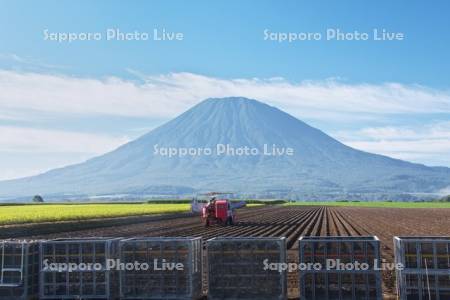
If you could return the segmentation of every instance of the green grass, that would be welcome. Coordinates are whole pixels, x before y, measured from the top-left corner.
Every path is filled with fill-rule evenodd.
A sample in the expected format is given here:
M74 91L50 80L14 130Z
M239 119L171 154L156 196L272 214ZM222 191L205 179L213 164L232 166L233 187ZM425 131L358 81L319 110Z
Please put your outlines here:
M135 203L124 203L116 204L109 203L105 204L53 204L11 205L4 205L0 206L0 225L27 223L33 223L55 221L80 220L138 215L158 214L171 213L188 212L190 208L190 204L157 204Z
M328 202L324 201L316 202L310 201L306 202L302 202L293 202L284 204L287 205L295 205L293 206L302 205L308 205L331 206L341 206L364 207L376 207L397 208L450 208L450 202L345 202L341 201L333 202Z

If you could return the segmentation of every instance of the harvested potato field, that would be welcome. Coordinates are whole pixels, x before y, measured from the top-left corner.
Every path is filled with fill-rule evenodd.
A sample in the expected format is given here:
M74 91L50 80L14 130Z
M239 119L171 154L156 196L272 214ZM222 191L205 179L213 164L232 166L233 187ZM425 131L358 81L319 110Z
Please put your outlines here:
M298 250L298 240L300 236L360 236L377 235L381 241L382 257L389 262L393 262L393 236L435 235L450 236L450 209L434 208L424 209L341 207L317 206L262 206L242 209L238 210L238 222L232 226L216 226L205 228L201 221L199 216L181 216L177 218L149 220L143 223L118 225L111 227L48 234L34 235L33 238L40 238L106 236L124 237L157 236L177 237L190 236L203 237L204 241L210 238L221 236L236 237L285 237L288 251L289 260L294 261ZM383 291L386 298L395 295L395 280L393 271L385 271L383 275ZM298 297L298 282L297 273L289 273L288 292L291 297Z

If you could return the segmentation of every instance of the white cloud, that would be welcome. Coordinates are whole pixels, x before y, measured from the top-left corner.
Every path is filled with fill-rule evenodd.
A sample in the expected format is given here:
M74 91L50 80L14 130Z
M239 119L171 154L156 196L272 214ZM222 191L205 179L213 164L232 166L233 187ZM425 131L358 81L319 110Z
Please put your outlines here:
M55 130L40 129L26 128L10 126L0 126L0 152L28 153L81 153L93 155L101 154L114 149L120 145L130 141L125 137L116 137L112 136L83 133Z
M82 78L51 74L25 73L2 70L0 74L0 110L14 114L30 110L59 113L69 112L75 114L163 117L172 117L204 99L209 97L242 96L262 100L287 110L292 114L306 118L347 118L351 116L358 118L367 117L371 114L412 113L450 113L450 91L431 89L416 85L406 85L391 83L377 85L367 84L347 84L333 80L319 81L289 82L281 78L263 79L221 79L189 73L171 73L166 75L148 76L139 74L141 81L134 81L111 77L103 79Z
M445 188L438 191L440 192L437 192L443 196L447 196L450 195L450 186L449 186Z
M59 167L82 162L92 157L106 153L129 141L127 137L119 137L104 135L56 130L37 129L9 126L0 126L0 180L17 178L34 175Z
M0 164L2 167L0 170L0 180L6 180L36 175L55 168L58 168L77 163L87 160L91 156L80 154L71 156L65 155L59 155L40 153L32 158L23 155L17 155L15 152L13 158L11 158L12 153L8 152L0 152Z
M319 81L290 82L282 78L223 79L188 73L172 73L164 75L150 76L131 70L138 80L127 80L115 77L100 79L77 77L64 75L0 70L0 118L3 124L18 124L22 126L0 126L0 179L19 177L82 161L93 156L105 153L128 141L127 137L119 137L109 134L93 134L59 130L30 128L44 119L52 119L105 116L138 117L169 119L209 97L242 96L263 101L278 107L301 119L315 120L324 123L334 120L349 122L362 119L367 124L371 121L379 121L392 114L450 113L450 91L432 89L417 85L404 85L395 83L375 84L348 84L334 79ZM407 160L429 164L450 166L450 122L420 127L372 127L355 131L339 132L333 136L356 148ZM26 62L23 57L9 56L4 59ZM57 128L65 128L63 123Z
M352 131L343 131L337 132L334 136L346 144L352 147L369 152L381 154L400 159L421 163L425 163L433 165L439 165L450 166L450 122L440 122L429 124L418 127L409 127L405 126L399 127L380 127L364 128L360 130Z

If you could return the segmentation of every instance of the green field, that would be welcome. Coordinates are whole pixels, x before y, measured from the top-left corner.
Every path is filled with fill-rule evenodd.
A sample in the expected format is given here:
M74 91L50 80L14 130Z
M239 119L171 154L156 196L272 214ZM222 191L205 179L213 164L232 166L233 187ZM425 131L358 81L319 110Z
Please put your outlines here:
M179 204L158 204L136 203L128 203L112 204L108 203L106 204L56 204L4 205L0 206L0 225L43 222L54 221L81 220L100 218L119 217L124 216L172 213L187 212L190 210L190 204L185 203Z
M341 206L364 207L376 207L399 208L450 208L450 202L349 202L342 201L330 202L322 201L318 202L312 201L305 202L300 201L287 203L284 205L308 205L331 206Z

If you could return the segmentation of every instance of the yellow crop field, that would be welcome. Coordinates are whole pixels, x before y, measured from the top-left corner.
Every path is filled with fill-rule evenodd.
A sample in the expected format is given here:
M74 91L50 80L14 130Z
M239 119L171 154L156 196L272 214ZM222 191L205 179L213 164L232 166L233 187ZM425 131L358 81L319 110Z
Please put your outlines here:
M82 220L100 218L118 217L125 216L137 215L160 214L171 213L188 212L190 208L190 204L185 203L179 204L150 204L146 203L114 204L106 203L108 204L57 204L13 205L6 205L0 206L0 225L27 223L47 222L52 221Z

